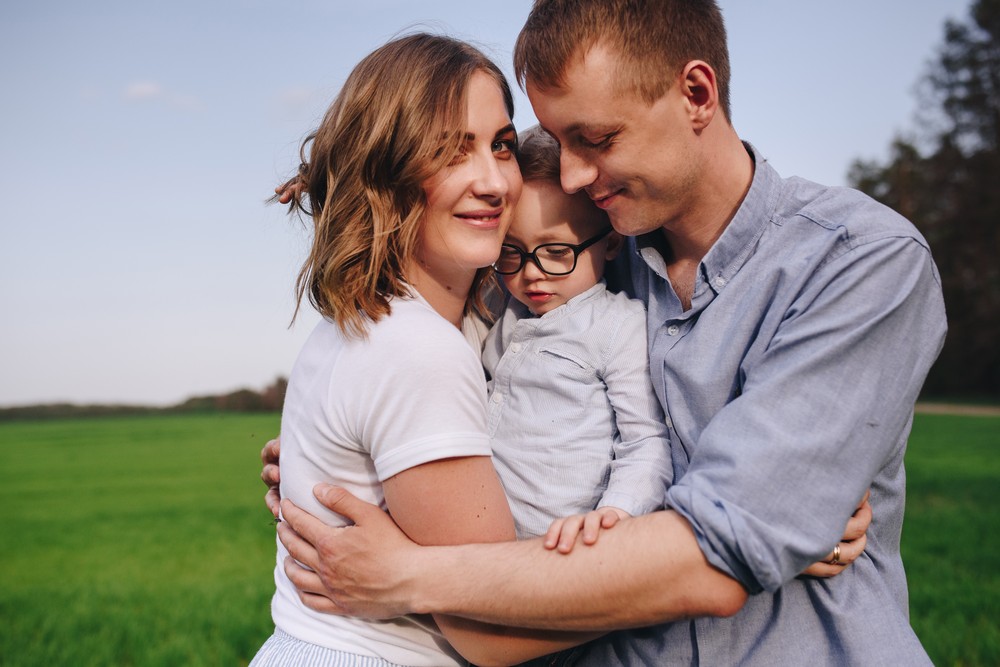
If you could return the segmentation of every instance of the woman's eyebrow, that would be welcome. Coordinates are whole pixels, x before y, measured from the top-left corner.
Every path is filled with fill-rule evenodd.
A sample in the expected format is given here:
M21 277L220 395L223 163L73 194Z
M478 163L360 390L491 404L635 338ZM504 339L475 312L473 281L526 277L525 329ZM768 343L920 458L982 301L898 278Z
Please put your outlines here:
M511 123L495 132L494 139L501 137L508 134L512 134L516 132L515 126ZM475 141L477 134L468 131L464 136L464 140L468 142Z
M497 131L494 137L500 137L504 135L517 132L513 124L509 123L504 127Z
M493 138L496 139L508 134L511 134L517 132L513 124L509 122L509 124L500 129L495 133ZM466 133L466 140L471 141L477 137L474 133Z

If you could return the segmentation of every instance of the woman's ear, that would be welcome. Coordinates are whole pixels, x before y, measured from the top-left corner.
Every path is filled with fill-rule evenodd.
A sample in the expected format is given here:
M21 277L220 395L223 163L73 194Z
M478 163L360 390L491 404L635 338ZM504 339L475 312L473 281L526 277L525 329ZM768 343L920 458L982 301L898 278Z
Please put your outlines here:
M624 244L624 237L619 233L615 231L611 231L606 239L608 240L604 258L609 261L615 258L621 250Z

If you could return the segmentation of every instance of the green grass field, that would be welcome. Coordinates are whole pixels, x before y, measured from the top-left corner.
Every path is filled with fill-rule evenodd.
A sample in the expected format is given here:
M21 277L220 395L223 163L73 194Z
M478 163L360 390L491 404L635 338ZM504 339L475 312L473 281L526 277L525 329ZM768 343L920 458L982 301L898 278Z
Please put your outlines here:
M902 550L910 591L911 622L936 666L1000 665L1000 530L1000 417L966 417L943 415L917 415L907 454L907 511L903 531Z
M0 541L0 666L245 665L272 628L268 609L274 553L273 527L263 506L257 454L266 439L278 431L278 416L212 415L0 423L0 457L5 475L0 501L9 514ZM1000 548L1000 503L996 491L1000 477L1000 418L918 415L908 456L909 502L903 545L910 583L913 624L936 665L1000 665L1000 578L995 569Z
M273 586L274 530L263 504L257 453L268 438L278 432L278 416L225 416L144 417L0 424L0 456L7 481L0 489L0 505L9 511L0 551L3 579L0 589L0 665L117 665L245 665L272 628L268 605Z

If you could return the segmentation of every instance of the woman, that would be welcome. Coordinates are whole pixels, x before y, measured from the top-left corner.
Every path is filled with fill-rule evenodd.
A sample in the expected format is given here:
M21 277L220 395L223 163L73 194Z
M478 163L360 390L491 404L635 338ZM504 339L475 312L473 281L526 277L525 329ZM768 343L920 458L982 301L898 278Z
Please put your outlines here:
M345 522L315 501L310 490L320 481L336 483L385 508L412 539L425 545L513 540L512 516L492 464L485 426L485 382L477 353L462 334L479 343L474 324L485 308L478 295L502 242L521 189L510 89L498 67L471 46L445 37L417 34L390 42L360 61L312 138L302 178L307 182L308 207L292 187L293 204L312 216L315 238L296 287L324 317L304 346L290 377L282 421L282 494L334 526ZM515 663L586 639L498 628L446 617L406 617L378 623L321 614L306 608L282 567L287 553L279 541L272 614L277 628L251 664L424 665L462 664L460 653L475 663Z

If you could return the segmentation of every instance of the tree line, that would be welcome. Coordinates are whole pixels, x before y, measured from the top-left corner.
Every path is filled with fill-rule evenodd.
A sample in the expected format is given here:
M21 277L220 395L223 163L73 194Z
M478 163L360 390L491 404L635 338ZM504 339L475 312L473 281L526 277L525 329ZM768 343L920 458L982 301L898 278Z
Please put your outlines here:
M944 28L944 41L919 84L919 128L908 136L897 136L892 143L887 163L856 161L849 174L850 184L894 209L912 221L926 237L940 272L950 329L943 349L923 388L926 396L985 398L993 400L1000 396L1000 189L1000 0L975 0L965 21L948 21Z
M244 388L223 394L191 397L178 404L163 407L120 404L85 404L59 403L0 408L0 421L24 419L46 419L59 418L169 414L217 413L232 412L281 412L288 379L279 376L272 384L260 391Z
M927 239L940 272L950 327L945 345L924 386L924 396L1000 399L1000 0L975 0L965 21L946 21L943 44L921 81L919 127L907 136L898 136L892 141L888 162L856 160L848 176L851 185L887 205L912 221ZM287 381L282 377L260 393L244 388L224 395L195 397L166 408L117 405L42 405L0 409L0 419L179 412L280 411Z

